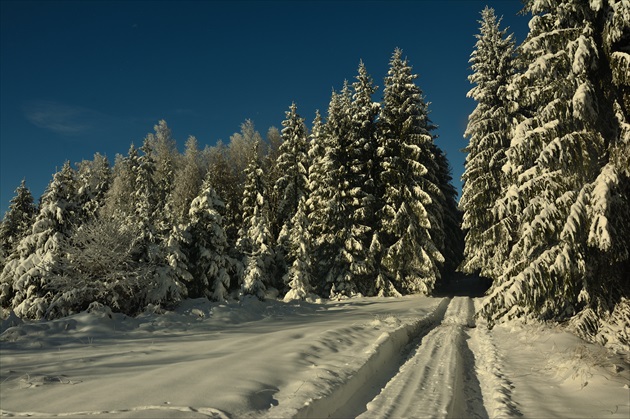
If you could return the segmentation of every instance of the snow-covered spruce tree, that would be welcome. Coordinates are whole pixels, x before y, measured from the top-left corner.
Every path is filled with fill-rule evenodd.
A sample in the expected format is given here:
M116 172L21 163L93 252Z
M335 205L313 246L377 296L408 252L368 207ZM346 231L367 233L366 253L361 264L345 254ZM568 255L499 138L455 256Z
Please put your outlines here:
M284 280L289 289L284 297L284 301L301 300L314 297L314 290L312 286L313 278L311 245L312 241L308 231L308 224L306 198L302 197L298 205L298 209L292 220L289 236L290 248L288 256L290 266Z
M156 144L160 144L159 138L163 137L165 142L169 137L165 133L159 137L148 135L140 149L144 153L137 158L137 165L131 167L135 176L134 212L130 220L139 227L141 233L137 243L139 252L137 256L139 262L147 264L149 269L149 285L146 290L143 304L168 304L179 301L182 297L184 286L175 270L169 262L169 253L173 254L174 250L169 251L168 246L170 227L167 231L168 218L164 212L166 195L165 188L169 189L168 183L170 162L162 161L158 164L162 160L169 160L167 148L164 144L164 150L159 154ZM164 127L160 125L155 128L157 133ZM178 242L171 242L171 246L175 246ZM155 158L160 155L160 161Z
M320 266L325 266L324 276L326 283L324 294L329 294L330 298L346 298L358 294L357 279L350 268L354 261L352 254L347 250L361 247L352 234L353 218L353 197L350 182L351 171L350 158L352 122L350 118L350 110L352 99L350 87L346 80L340 93L333 92L328 111L328 116L325 126L326 145L324 157L322 162L324 175L322 185L323 189L316 195L322 202L323 211L322 215L323 229L317 241L316 253Z
M136 177L134 173L135 168L138 164L139 155L138 150L132 143L126 156L117 153L112 171L112 178L111 185L106 194L104 204L100 212L102 216L114 218L121 223L125 223L130 222L130 218L134 212L134 200L136 188Z
M11 199L8 210L5 214L0 227L0 273L5 266L7 259L20 256L15 252L20 241L28 234L32 227L33 221L36 214L36 207L30 190L26 186L24 179L15 191L15 196Z
M244 271L241 283L241 293L247 295L254 295L260 299L264 300L267 287L270 283L269 273L274 260L273 241L270 231L270 222L268 216L269 211L266 199L266 187L263 181L264 177L257 151L252 157L246 169L246 177L245 190L243 198L243 223L239 232L239 239L236 245L244 255Z
M31 230L20 242L17 248L17 257L9 261L0 275L0 300L3 306L12 308L19 317L38 319L45 315L50 301L49 284L53 277L62 274L64 258L61 248L73 231L73 219L78 209L76 183L76 172L67 161L60 171L55 174L43 196L39 211Z
M592 290L586 307L572 321L573 329L585 339L596 341L616 349L628 351L630 347L630 283L626 274L630 269L630 220L627 215L630 211L630 76L630 4L622 1L591 2L590 6L596 14L595 34L601 33L604 54L600 53L599 72L594 82L612 105L613 116L607 115L606 119L617 121L607 126L614 131L604 137L608 141L607 152L609 158L592 186L587 213L590 225L587 244L598 250L596 260L589 269L607 280L594 283L601 288Z
M379 294L394 293L393 288L406 293L430 293L439 275L440 267L444 260L431 237L429 215L426 208L432 202L430 197L422 188L423 178L427 173L425 166L420 163L432 142L432 138L426 130L426 116L423 112L420 90L414 83L415 78L407 61L402 59L402 50L396 49L390 62L390 66L385 82L383 105L379 120L378 146L377 151L379 162L376 182L379 224L371 247L382 251L378 259L376 288Z
M608 217L611 202L628 199L615 192L614 172L606 163L609 157L608 149L620 133L612 103L607 98L605 82L611 76L602 59L604 55L601 44L601 26L604 10L598 7L601 3L571 0L559 1L529 1L525 8L533 14L528 37L519 48L520 57L526 65L525 70L514 77L508 89L525 117L515 128L504 169L511 181L505 194L504 209L515 222L515 241L508 258L505 271L495 282L481 309L481 314L491 322L518 316L530 316L546 319L562 319L590 309L599 316L612 308L608 304L619 284L628 284L610 250L627 239L611 229Z
M350 106L350 143L348 148L349 188L349 220L353 221L350 231L351 239L346 241L346 250L352 259L350 270L360 292L365 295L375 295L375 279L374 256L370 254L370 246L374 232L373 228L377 222L375 215L376 204L375 199L376 140L377 130L376 119L380 110L380 104L373 101L372 96L377 89L367 71L361 60L353 87L352 102Z
M278 231L277 248L277 262L280 278L286 271L287 267L284 258L288 251L288 243L287 239L291 220L297 211L297 208L300 198L307 195L308 174L307 139L308 134L304 121L297 112L297 107L294 102L290 107L283 122L282 137L283 141L279 150L280 154L276 165L280 175L274 186L278 201L273 231Z
M313 123L309 140L308 158L310 163L308 178L308 186L309 193L306 203L306 214L308 221L308 226L309 236L313 241L311 244L311 251L314 253L312 259L312 271L315 278L324 278L330 261L318 252L322 243L321 238L326 228L327 223L326 218L326 208L328 201L328 190L325 186L326 170L324 164L327 137L325 134L324 126L320 112L317 110ZM325 279L324 281L310 284L319 292L323 291L325 284Z
M480 31L470 61L473 72L468 78L474 86L466 95L477 102L477 106L468 118L468 125L464 135L470 140L465 150L467 154L463 179L462 195L459 206L463 213L463 221L462 228L466 231L464 257L460 270L468 274L479 273L483 277L495 279L501 274L503 261L507 256L510 246L510 218L502 218L493 212L496 201L503 196L508 181L502 170L506 160L505 152L509 146L513 125L513 120L507 95L507 86L514 72L514 43L512 35L507 35L507 29L500 29L501 18L497 18L493 9L487 7L481 12Z
M190 239L187 250L191 276L187 284L189 297L208 297L217 301L223 301L227 299L230 282L228 272L229 266L227 237L222 226L222 217L218 210L225 205L215 191L207 178L202 187L201 193L191 202L189 216L190 222L186 230Z
M272 126L267 133L265 141L265 151L262 158L262 168L265 176L264 183L271 186L267 188L267 198L270 211L269 219L272 220L276 219L276 212L278 207L279 191L273 187L282 175L278 166L278 160L280 156L280 147L282 143L282 136L279 130ZM275 223L272 222L271 229L271 233L273 237L278 237L279 231L275 230Z
M612 81L616 91L616 100L618 103L619 109L625 121L630 121L630 48L627 46L630 45L630 5L625 0L610 0L606 2L591 2L591 7L597 12L603 12L600 16L604 17L604 25L602 33L604 51L605 51L612 74ZM630 161L626 160L626 167L630 166Z

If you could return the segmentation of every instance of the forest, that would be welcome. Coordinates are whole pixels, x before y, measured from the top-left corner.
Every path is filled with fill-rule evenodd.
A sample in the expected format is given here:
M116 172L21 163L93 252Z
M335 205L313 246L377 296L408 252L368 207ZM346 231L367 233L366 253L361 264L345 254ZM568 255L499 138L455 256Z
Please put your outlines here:
M524 10L532 15L527 38L518 47L491 8L483 9L477 41L471 55L470 98L476 102L465 132L468 143L461 198L453 185L447 155L435 144L436 128L429 116L429 107L410 64L400 48L393 52L379 102L373 99L378 90L362 62L353 81L333 93L325 116L317 112L308 128L295 103L289 106L280 130L271 127L263 138L250 120L227 143L201 149L195 137L189 137L181 153L165 121L159 121L138 147L132 144L126 155L117 155L113 164L103 155L74 164L66 162L36 204L24 181L18 187L0 227L0 306L25 319L56 318L102 305L132 316L150 307L171 307L187 298L205 297L217 301L242 298L329 299L430 293L457 271L486 278L492 283L478 314L492 324L517 317L566 322L581 337L603 343L610 338L630 342L630 9L626 1L528 1Z

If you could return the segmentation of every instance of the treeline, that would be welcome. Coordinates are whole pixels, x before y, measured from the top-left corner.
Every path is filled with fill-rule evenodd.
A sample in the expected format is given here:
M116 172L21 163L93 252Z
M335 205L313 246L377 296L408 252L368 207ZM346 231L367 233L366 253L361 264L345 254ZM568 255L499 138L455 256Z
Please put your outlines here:
M196 139L190 136L181 154L165 121L160 121L138 149L133 144L126 156L118 155L112 167L104 155L72 166L68 161L53 178L38 205L22 182L1 225L2 271L0 278L0 304L24 318L51 318L84 310L96 302L133 315L151 304L171 305L184 298L206 297L218 301L250 295L263 299L271 293L289 300L318 296L330 298L418 293L430 294L444 273L455 269L462 257L463 245L459 213L446 155L434 144L434 126L428 116L428 107L409 64L397 48L392 57L384 85L382 104L372 100L377 88L361 62L354 82L333 93L325 121L318 111L309 131L293 103L286 114L282 130L269 129L265 141L248 120L228 143L200 150Z
M626 1L553 0L525 2L525 11L532 14L527 38L517 47L490 8L482 12L481 28L471 60L473 72L469 80L475 85L469 94L478 104L470 116L466 136L470 138L460 205L466 237L465 258L461 269L492 279L492 287L479 312L490 324L517 317L560 320L572 319L570 324L581 336L603 342L630 344L630 43L630 4Z

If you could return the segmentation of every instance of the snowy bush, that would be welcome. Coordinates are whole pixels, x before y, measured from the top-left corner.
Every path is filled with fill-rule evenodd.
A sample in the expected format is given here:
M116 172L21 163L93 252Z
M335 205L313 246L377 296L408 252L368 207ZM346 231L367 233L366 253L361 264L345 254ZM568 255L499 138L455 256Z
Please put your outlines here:
M141 311L147 303L169 303L176 292L158 299L150 297L150 293L155 291L155 272L151 265L135 260L138 251L137 238L141 232L129 226L122 226L113 219L106 218L89 221L79 229L64 248L66 269L59 275L53 278L47 288L52 297L46 313L46 317L58 317L85 310L94 302L111 307L117 311L129 314L134 314Z

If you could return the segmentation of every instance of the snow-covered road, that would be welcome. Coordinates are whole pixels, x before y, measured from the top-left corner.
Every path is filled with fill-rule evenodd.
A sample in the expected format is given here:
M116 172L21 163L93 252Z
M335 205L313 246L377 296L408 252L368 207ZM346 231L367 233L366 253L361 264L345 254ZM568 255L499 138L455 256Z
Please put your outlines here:
M456 297L450 302L443 321L423 338L412 355L377 397L367 404L367 411L358 417L365 418L404 417L430 417L435 418L444 417L469 418L486 416L479 384L474 371L474 360L466 342L466 329L473 325L473 308L472 299L465 297Z
M211 303L206 300L189 300L175 311L144 314L134 319L105 311L81 314L53 321L20 324L6 329L0 336L0 417L47 417L93 418L316 417L414 418L431 417L596 417L627 418L630 414L630 368L626 354L615 355L601 347L585 343L559 328L544 325L511 324L488 330L483 323L475 325L473 317L477 300L466 297L432 298L413 296L401 298L361 298L338 302L308 303L248 300L226 304Z

